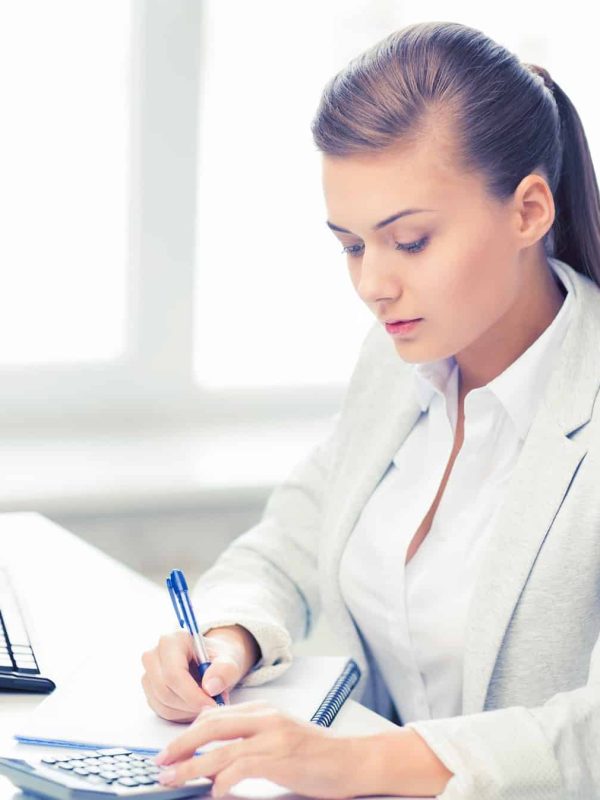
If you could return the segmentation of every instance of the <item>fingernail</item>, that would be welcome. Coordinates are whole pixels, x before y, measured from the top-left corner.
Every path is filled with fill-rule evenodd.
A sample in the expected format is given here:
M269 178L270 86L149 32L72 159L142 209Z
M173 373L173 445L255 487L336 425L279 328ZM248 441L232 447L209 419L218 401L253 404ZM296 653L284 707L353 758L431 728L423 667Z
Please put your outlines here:
M169 783L175 780L176 776L176 770L173 768L167 769L160 772L158 776L159 783Z
M203 685L208 694L212 696L221 692L224 688L224 682L219 678L210 678Z

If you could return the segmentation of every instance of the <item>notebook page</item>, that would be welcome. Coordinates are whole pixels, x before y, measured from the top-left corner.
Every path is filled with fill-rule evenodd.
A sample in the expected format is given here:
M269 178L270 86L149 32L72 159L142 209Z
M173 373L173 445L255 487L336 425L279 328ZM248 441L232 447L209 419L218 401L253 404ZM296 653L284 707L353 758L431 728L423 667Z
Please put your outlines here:
M149 707L140 681L144 670L138 658L133 662L128 659L120 663L114 662L100 666L97 659L91 659L63 686L59 687L40 704L21 724L15 735L37 739L88 744L100 747L120 746L131 749L158 751L183 732L188 724L172 722L161 718ZM342 656L297 657L283 675L269 683L254 687L235 687L231 693L231 704L250 700L263 700L293 715L309 721L347 662L347 658ZM203 750L212 749L213 744L202 746Z

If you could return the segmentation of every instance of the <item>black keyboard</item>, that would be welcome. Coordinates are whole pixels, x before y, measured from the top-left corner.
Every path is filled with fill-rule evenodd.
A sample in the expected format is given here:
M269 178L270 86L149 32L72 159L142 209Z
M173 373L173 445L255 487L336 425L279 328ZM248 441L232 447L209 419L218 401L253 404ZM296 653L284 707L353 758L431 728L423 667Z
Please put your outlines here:
M56 687L53 681L41 675L36 658L24 621L17 595L7 570L0 566L0 690L14 690L30 692L50 692Z

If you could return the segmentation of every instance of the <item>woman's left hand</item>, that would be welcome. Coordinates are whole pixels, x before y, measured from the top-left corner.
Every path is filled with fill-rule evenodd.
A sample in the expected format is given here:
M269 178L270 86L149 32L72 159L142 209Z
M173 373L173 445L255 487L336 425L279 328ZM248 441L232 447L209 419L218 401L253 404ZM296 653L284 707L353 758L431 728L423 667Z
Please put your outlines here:
M158 764L172 766L171 781L164 770L159 779L168 786L180 785L190 779L204 776L213 779L212 795L217 797L227 793L231 786L246 778L265 778L298 793L326 798L345 798L365 793L363 765L364 757L359 737L334 736L331 730L286 714L260 700L204 709L185 732L171 742L156 758ZM229 739L237 741L210 750L197 757L192 754L207 742Z

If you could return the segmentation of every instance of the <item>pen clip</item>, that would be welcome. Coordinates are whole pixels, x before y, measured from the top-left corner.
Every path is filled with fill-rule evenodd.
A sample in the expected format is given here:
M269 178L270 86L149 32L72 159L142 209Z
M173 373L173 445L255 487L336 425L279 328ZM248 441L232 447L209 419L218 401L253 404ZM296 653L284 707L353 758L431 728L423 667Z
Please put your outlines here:
M169 576L166 581L169 592L175 611L180 627L185 628L185 622L180 610L179 605L179 599L175 592L173 588L172 582Z
M170 590L177 600L177 604L176 608L181 627L185 626L191 635L195 634L188 613L188 607L191 612L191 609L186 591L187 587L183 573L179 570L172 570L169 578L170 584Z

